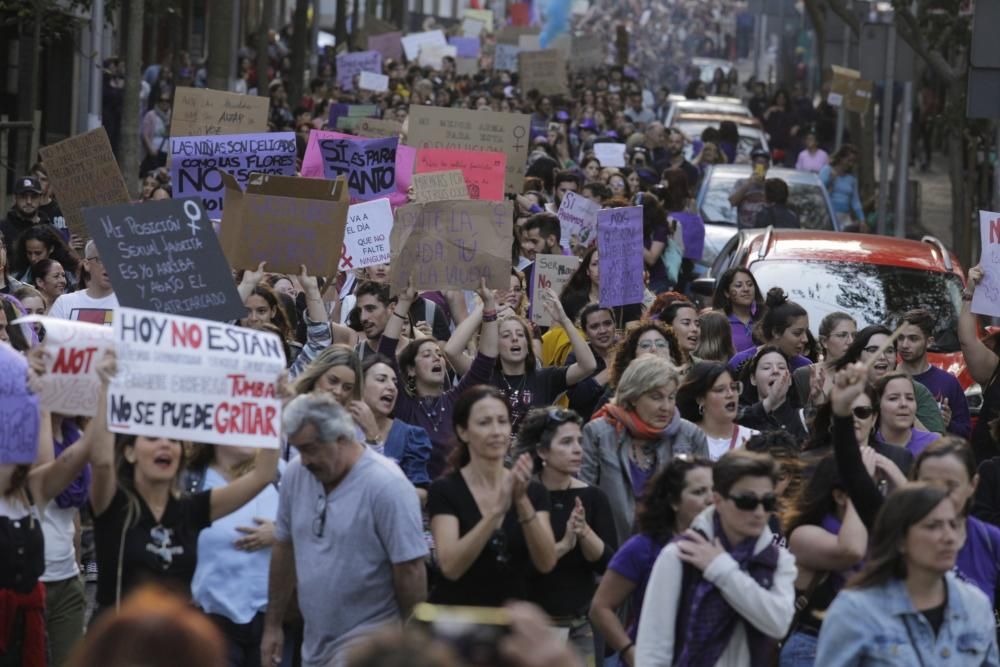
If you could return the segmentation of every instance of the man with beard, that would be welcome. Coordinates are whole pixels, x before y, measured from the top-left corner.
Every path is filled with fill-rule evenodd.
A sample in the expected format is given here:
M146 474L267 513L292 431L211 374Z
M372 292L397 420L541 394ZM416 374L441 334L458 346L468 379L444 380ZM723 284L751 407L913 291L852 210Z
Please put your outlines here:
M14 203L7 215L0 223L0 232L5 240L7 251L10 255L18 237L27 229L38 224L48 223L49 219L40 211L43 192L42 186L37 179L31 176L24 176L17 180L14 190Z
M684 158L685 136L676 130L671 130L666 138L666 147L664 153L659 153L654 147L654 168L661 174L670 168L678 168L683 170L687 176L689 183L694 184L699 182L700 176L698 169Z
M284 408L283 426L289 442L299 453L282 476L278 514L270 563L269 592L261 650L263 665L275 665L281 662L283 642L282 620L295 590L305 623L301 663L306 667L343 666L348 649L380 628L400 624L427 595L425 558L428 552L424 536L418 495L394 462L374 452L355 440L356 426L350 415L329 396L310 394L297 397Z
M563 254L560 243L561 235L561 225L558 217L551 213L538 213L530 217L523 225L521 242L522 252L532 262L522 269L526 279L525 285L531 286L535 257L539 254Z
M589 420L596 409L607 388L610 367L617 336L612 310L595 304L589 304L580 311L579 324L583 330L597 362L596 370L590 377L568 388L567 393L570 408L577 412L585 420ZM575 355L571 352L565 361L568 365L576 362Z
M431 329L427 333L442 341L447 340L449 336L448 324L441 309L432 302L422 297L416 299L408 314L396 313L394 301L390 297L390 285L371 281L361 282L355 292L357 317L356 325L360 330L336 323L331 324L335 342L354 346L356 353L361 360L377 353L379 340L383 333L390 316L397 316L415 325L425 321Z

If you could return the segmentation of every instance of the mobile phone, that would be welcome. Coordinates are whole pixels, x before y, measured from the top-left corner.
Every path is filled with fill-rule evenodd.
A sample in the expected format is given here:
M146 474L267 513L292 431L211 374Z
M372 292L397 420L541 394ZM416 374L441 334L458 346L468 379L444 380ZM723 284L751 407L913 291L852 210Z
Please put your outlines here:
M765 165L761 164L756 164L753 169L756 176L763 179L766 173L766 169Z
M548 122L548 131L553 132L559 133L561 130L561 124L557 122Z
M506 609L500 608L461 606L448 606L420 603L414 609L413 620L434 638L449 644L459 656L461 664L473 667L491 667L508 664L499 654L498 646L501 639L510 633L510 616Z

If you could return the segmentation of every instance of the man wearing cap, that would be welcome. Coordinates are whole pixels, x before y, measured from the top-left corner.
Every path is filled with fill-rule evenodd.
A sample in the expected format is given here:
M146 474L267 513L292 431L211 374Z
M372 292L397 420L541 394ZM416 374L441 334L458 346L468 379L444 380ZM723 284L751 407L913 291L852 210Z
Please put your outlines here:
M14 190L14 204L4 220L0 223L0 227L8 253L12 252L13 247L18 237L31 226L48 222L48 218L41 213L39 208L41 203L42 189L41 185L37 179L30 176L24 176L17 180Z

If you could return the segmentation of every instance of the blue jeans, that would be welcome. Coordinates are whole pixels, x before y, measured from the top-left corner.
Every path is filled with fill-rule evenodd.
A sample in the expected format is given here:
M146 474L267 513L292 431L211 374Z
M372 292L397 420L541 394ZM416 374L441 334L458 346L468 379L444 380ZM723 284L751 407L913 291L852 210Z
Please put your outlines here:
M818 640L816 636L800 632L795 632L788 637L781 650L779 662L779 667L813 667L815 662Z

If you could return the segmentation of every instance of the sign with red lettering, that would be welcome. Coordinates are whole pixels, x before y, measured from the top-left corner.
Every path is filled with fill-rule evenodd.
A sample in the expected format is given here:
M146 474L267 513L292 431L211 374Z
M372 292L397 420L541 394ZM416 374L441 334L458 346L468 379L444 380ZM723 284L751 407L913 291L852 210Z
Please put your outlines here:
M48 353L45 357L46 372L40 379L37 393L43 409L65 415L94 417L96 413L100 388L99 378L96 372L96 363L113 343L113 330L108 326L76 321L33 315L17 319L17 323L38 323L45 327L45 336L43 346Z
M114 315L113 339L118 351L119 372L109 387L108 424L113 432L224 445L276 448L280 445L281 425L281 402L277 395L277 380L287 367L283 342L275 334L206 320L120 307Z
M974 292L971 307L971 312L995 317L1000 316L1000 213L979 210L981 237L981 256L980 265L985 276Z

